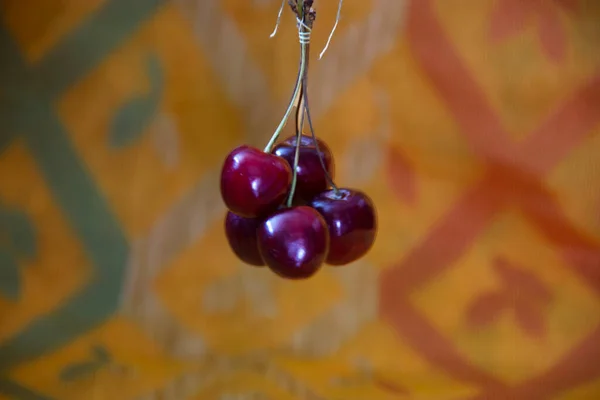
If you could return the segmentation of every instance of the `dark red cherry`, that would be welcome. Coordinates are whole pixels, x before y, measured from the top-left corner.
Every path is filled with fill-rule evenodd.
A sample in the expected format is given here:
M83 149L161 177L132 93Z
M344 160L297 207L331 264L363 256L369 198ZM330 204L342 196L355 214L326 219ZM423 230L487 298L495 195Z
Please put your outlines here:
M315 197L309 204L321 214L327 223L330 236L330 249L325 263L338 266L347 264L360 258L368 252L375 240L377 229L377 218L376 211L371 199L361 191L348 189L339 189L339 193L336 194L335 190L328 190Z
M233 150L227 157L222 168L221 179L221 193L224 203L230 211L243 217L252 218L266 215L276 210L285 200L292 178L291 169L287 162L282 158L272 154L266 153L256 148L243 145Z
M225 231L228 242L233 252L239 259L245 263L256 266L265 266L258 249L257 234L257 228L262 224L262 219L256 218L247 218L239 216L231 212L227 212L225 220Z
M317 211L307 206L298 206L279 210L264 220L258 230L258 245L260 253L266 265L279 276L291 279L303 279L314 275L322 265L326 258L329 246L329 234L325 221Z
M314 143L312 136L301 135L299 161L297 168L297 180L296 193L295 197L308 200L329 187L329 184L319 159L319 154ZM285 159L291 168L294 164L296 141L296 136L292 136L273 148L273 153ZM334 172L334 161L329 147L322 141L317 139L320 152L329 175L333 178Z

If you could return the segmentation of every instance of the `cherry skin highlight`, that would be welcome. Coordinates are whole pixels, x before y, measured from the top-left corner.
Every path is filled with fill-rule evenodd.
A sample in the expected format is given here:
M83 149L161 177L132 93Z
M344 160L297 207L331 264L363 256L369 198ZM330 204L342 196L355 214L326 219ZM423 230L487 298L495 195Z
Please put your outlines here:
M239 216L231 212L227 212L225 220L225 233L230 247L236 256L242 261L247 264L255 266L264 266L265 264L259 252L257 237L257 228L262 224L262 219L256 218L247 218Z
M375 240L377 229L377 219L376 210L370 198L361 191L349 189L340 189L338 194L333 190L324 191L308 203L322 215L328 226L330 238L330 247L326 262L330 265L339 266L347 264L357 260L366 254L372 246Z
M309 278L317 272L327 257L329 246L329 235L326 223L320 214L315 209L305 206L294 207L281 209L265 219L258 230L258 245L260 253L266 265L279 276L290 279L302 279Z
M227 156L222 169L220 190L223 200L228 209L237 215L249 218L264 216L274 211L282 204L285 199L291 183L292 175L291 169L287 162L282 158L272 154L266 153L254 147L244 145L236 148Z
M318 152L313 140L312 136L305 135L301 135L299 154L299 161L296 169L297 173L297 180L295 196L300 199L308 200L323 191L329 189L329 183L320 161ZM296 145L296 135L288 138L274 148L272 153L283 158L287 161L291 168L294 164ZM322 141L317 139L320 152L323 158L323 162L331 178L333 178L334 172L334 162L332 154L328 146Z

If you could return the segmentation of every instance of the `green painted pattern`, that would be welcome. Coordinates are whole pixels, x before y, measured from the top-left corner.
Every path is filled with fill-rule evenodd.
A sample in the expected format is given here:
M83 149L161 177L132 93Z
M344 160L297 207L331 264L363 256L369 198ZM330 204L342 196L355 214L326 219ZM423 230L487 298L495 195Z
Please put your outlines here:
M53 398L47 397L22 386L11 381L7 379L0 377L0 394L7 396L12 399L17 400L54 400Z
M109 139L108 145L113 148L122 148L127 147L135 143L146 130L154 118L159 108L162 97L164 78L160 62L157 56L153 55L148 55L146 62L146 67L147 73L150 83L150 91L146 94L135 96L124 103L117 112L113 119Z
M62 369L59 375L60 380L64 382L75 381L85 378L96 373L100 370L110 365L112 361L109 352L102 346L98 345L92 347L90 350L90 358L86 360L68 365Z
M28 260L34 257L37 252L37 237L35 228L28 215L18 209L7 207L0 202L0 292L6 297L14 301L19 299L21 294L21 276L20 265L22 260Z
M143 22L153 15L166 0L108 0L106 4L63 38L60 43L49 52L33 70L33 74L40 77L44 84L44 91L52 98L59 96L65 91L96 68L115 49L124 44ZM67 65L64 60L69 60Z
M118 309L128 252L127 240L110 206L94 182L86 165L79 157L54 108L55 101L61 94L91 71L138 29L140 25L157 11L163 0L111 0L68 35L36 66L27 65L5 27L0 26L0 47L3 61L0 65L0 104L3 114L8 114L9 133L22 135L57 203L80 240L95 269L89 285L52 313L39 318L9 340L0 344L0 374L5 374L14 366L52 351L81 335L108 319ZM5 379L0 379L0 392L14 398L26 400L47 399ZM0 152L15 138L4 135L0 140Z
M0 133L0 157L7 148L14 139L14 132L4 131ZM0 121L3 121L4 129L8 129L10 127L10 123L8 122L5 123L4 121L8 121L9 118L5 117L5 113L4 113L0 111ZM1 104L0 107L2 107Z

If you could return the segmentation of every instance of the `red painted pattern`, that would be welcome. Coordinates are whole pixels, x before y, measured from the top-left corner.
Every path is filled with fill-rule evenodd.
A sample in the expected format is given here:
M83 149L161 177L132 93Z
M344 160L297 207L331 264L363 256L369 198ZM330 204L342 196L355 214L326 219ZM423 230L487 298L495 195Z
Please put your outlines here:
M462 256L499 213L507 206L518 207L530 222L564 256L565 264L600 296L600 244L573 225L559 205L554 195L544 183L545 176L586 139L600 122L600 114L596 111L600 102L600 72L569 98L520 144L513 142L483 91L479 86L446 35L435 13L432 0L416 0L411 3L408 30L408 39L416 60L456 120L471 148L488 165L485 176L470 188L431 229L418 245L401 260L380 275L380 312L404 340L411 345L429 361L456 379L477 385L483 390L475 399L542 399L551 397L561 391L600 377L600 327L583 340L546 372L512 387L500 382L497 378L475 366L458 353L453 344L433 327L409 302L408 295L446 269ZM532 331L541 332L540 321L533 323L531 308L517 316Z

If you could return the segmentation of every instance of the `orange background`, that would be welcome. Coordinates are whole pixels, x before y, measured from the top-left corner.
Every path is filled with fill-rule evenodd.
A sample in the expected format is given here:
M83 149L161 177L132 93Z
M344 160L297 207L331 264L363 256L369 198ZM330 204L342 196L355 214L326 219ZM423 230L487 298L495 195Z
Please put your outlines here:
M218 192L218 172L227 152L241 142L263 147L282 116L297 70L298 46L293 17L287 8L277 37L269 40L279 1L203 0L46 0L33 7L26 1L3 0L0 39L0 116L5 123L0 143L0 399L279 399L283 400L454 399L600 399L600 5L594 0L345 0L340 25L323 60L311 60L311 104L318 134L333 149L338 184L363 189L377 204L380 226L376 245L365 258L344 268L325 268L307 282L285 282L265 270L241 265L228 248L222 229L224 210ZM335 17L337 1L318 0L312 48L323 46Z

